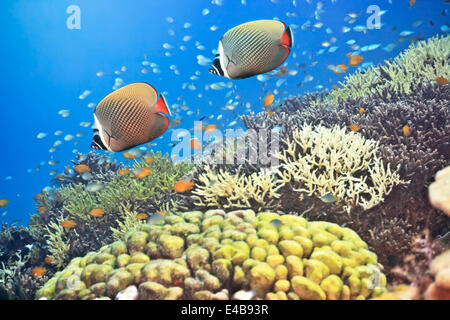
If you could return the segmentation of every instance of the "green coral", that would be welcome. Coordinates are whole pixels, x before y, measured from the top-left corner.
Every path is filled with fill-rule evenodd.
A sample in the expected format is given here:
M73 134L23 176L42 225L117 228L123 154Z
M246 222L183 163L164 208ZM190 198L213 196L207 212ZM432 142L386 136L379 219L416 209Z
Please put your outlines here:
M192 169L192 165L183 163L175 164L165 155L152 153L152 161L135 160L127 175L112 174L112 180L103 182L103 188L96 192L89 192L85 183L63 185L51 193L43 192L39 198L39 206L44 206L46 210L39 216L33 216L30 222L30 228L37 239L47 244L49 253L54 265L59 269L65 266L71 258L87 253L87 249L95 250L102 246L122 237L122 235L146 222L138 218L139 213L151 215L161 211L169 215L171 211L181 208L180 201L173 187L176 182L183 177ZM141 179L135 176L133 172L145 167L152 171L149 175ZM63 220L70 220L75 222L75 227L66 230L60 225ZM89 214L90 210L100 208L105 212L101 217L94 217Z
M227 297L246 291L253 292L255 299L363 299L376 297L385 291L386 279L379 269L376 255L369 251L366 245L354 231L328 222L310 222L298 216L264 212L257 215L251 209L226 213L221 210L210 210L206 212L194 211L168 216L158 224L146 224L125 233L121 239L83 257L73 259L65 269L55 274L37 294L36 298L61 299L83 299L114 298L122 290L133 284L138 288L140 299L211 299Z
M435 81L437 77L442 77L450 79L450 36L436 36L425 41L421 41L416 44L412 44L408 49L391 61L387 61L383 66L371 67L364 70L358 70L350 75L346 76L345 81L339 84L343 87L333 91L324 99L330 104L338 107L340 99L344 99L350 96L354 98L361 97L369 98L376 95L381 95L385 89L387 93L387 98L402 94L409 94L420 82Z
M61 226L61 222L65 219L61 218L57 218L56 222L51 222L45 227L46 231L46 243L48 247L49 255L51 258L52 264L59 268L61 268L65 266L69 257L68 258L68 254L70 247L67 239L66 230Z
M189 172L192 167L191 165L181 163L175 164L170 161L167 154L163 156L159 153L153 155L153 160L150 164L142 160L136 160L128 175L118 175L111 181L104 186L104 188L94 193L88 191L85 185L79 184L75 185L63 186L55 191L55 197L59 198L63 202L69 218L80 221L91 221L99 218L94 218L89 215L89 211L94 208L102 208L106 214L100 218L105 220L111 214L117 214L120 207L125 203L132 204L135 208L132 210L137 210L140 203L150 200L155 205L155 210L161 210L166 202L169 195L175 194L173 187L176 182ZM151 169L151 173L143 179L139 179L134 176L133 172L143 168Z

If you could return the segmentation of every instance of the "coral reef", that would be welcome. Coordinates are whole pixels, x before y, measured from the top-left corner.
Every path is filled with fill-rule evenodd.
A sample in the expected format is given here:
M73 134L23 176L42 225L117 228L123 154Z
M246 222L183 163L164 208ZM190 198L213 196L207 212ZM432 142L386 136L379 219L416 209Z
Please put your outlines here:
M401 179L410 183L395 186L383 202L368 210L353 210L347 215L338 213L344 210L335 203L324 204L316 199L304 199L300 202L296 200L295 191L284 188L278 191L289 201L282 201L281 206L285 212L303 212L308 219L330 221L352 228L368 242L370 248L379 254L380 261L386 267L385 271L391 276L390 269L399 263L403 263L404 259L412 250L414 239L423 235L425 230L429 231L433 239L448 232L450 228L450 220L442 213L431 207L428 202L428 186L432 181L434 174L449 164L450 146L450 86L437 83L436 77L448 77L450 73L449 57L450 53L449 36L429 40L410 47L405 53L385 65L358 72L355 76L350 76L340 89L320 94L310 94L303 97L286 99L278 106L270 117L265 112L242 117L247 129L279 129L282 141L292 140L292 133L305 125L323 126L331 129L337 125L341 127L355 125L364 138L374 140L378 143L379 149L378 157L392 169L396 169ZM253 172L253 168L249 165L241 172ZM286 144L280 144L280 151L287 150ZM420 67L415 61L422 61Z
M34 244L34 240L29 232L29 229L24 227L10 226L3 224L0 233L0 300L12 300L16 299L25 300L33 299L36 291L47 280L47 276L41 277L32 277L30 273L33 266L37 265L42 258L44 250L38 244Z
M83 161L90 165L95 164L90 170L90 174L94 177L103 177L96 181L90 180L90 183L101 182L103 187L99 190L92 192L87 183L68 183L63 185L51 192L43 192L38 199L38 208L45 208L37 215L31 216L30 225L30 231L33 235L36 242L46 245L52 266L56 269L62 268L72 258L84 255L89 251L95 250L111 242L125 232L145 222L137 218L138 213L145 213L149 216L160 211L168 212L178 208L177 195L172 186L189 171L192 166L185 164L173 164L166 155L152 154L152 161L136 160L125 176L116 171L120 164L113 168L105 161L100 164L98 160L103 158L90 153ZM141 178L132 173L147 168L151 174ZM99 216L93 216L90 211L97 208L103 213ZM64 222L71 222L71 226L63 226Z
M59 184L63 185L68 184L87 184L92 181L101 182L110 182L117 176L117 172L124 166L106 155L101 155L92 151L87 154L78 153L75 160L72 160L73 166L81 165L85 165L89 167L89 171L90 179L83 178L82 173L78 173L73 170L66 170L67 172L55 176L55 181Z
M90 252L86 256L73 259L65 269L55 274L36 295L36 299L119 299L126 294L134 299L226 299L231 298L276 299L363 299L376 297L385 291L386 279L379 269L376 255L368 250L366 245L353 230L325 222L310 222L298 216L262 212L257 215L251 210L235 211L227 213L221 210L210 210L204 213L200 211L192 211L168 216L158 224L147 224L125 234L123 239L103 247L97 252Z

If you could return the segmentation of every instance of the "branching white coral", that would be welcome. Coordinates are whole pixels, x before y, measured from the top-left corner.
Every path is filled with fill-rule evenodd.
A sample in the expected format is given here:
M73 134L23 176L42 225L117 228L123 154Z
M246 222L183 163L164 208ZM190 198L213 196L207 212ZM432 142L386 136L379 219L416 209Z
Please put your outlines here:
M213 171L211 167L207 167L205 172L199 176L200 185L198 184L193 192L196 205L203 207L236 208L250 208L256 204L262 205L266 208L270 207L273 201L281 196L276 191L284 185L274 179L274 175L269 172L262 170L247 176L238 172L234 174L220 168L217 173Z
M364 138L361 134L336 126L331 129L321 126L304 125L300 130L293 131L293 139L285 141L288 147L279 154L280 164L278 172L282 182L289 183L294 186L294 190L300 193L300 200L306 195L321 197L330 194L338 201L344 203L344 207L348 212L352 207L359 206L366 210L384 201L384 197L389 194L394 186L405 182L401 180L397 170L392 171L389 166L385 167L381 159L377 156L378 148L378 142Z

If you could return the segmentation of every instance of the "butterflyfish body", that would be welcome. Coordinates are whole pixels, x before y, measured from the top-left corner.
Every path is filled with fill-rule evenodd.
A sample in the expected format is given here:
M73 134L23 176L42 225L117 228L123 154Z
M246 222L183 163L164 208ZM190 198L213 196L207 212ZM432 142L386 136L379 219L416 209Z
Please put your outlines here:
M94 132L93 141L91 147L95 149L99 149L117 152L123 151L148 142L154 140L166 131L169 124L169 120L167 116L171 114L169 108L165 99L154 87L146 83L140 82L130 84L114 91L101 100L97 106L94 113Z
M274 20L258 20L239 25L226 32L219 42L218 52L209 71L210 73L226 77L232 79L242 79L268 72L276 68L282 64L288 56L293 46L293 34L290 28L286 26L283 22Z

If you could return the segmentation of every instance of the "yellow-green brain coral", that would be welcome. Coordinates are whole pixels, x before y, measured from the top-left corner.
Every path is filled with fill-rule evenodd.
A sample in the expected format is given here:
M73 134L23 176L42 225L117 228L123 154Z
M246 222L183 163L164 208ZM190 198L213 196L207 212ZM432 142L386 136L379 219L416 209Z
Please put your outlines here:
M379 270L376 257L354 231L328 222L309 222L301 217L265 212L257 215L251 210L235 211L227 213L221 210L211 210L204 213L197 211L168 216L158 225L144 225L137 230L128 232L121 241L117 241L83 257L73 259L64 270L55 274L37 294L37 298L60 299L78 299L115 298L119 292L131 286L136 286L139 299L218 299L237 297L237 292L251 293L244 296L256 299L363 299L376 297L385 292L386 278Z

